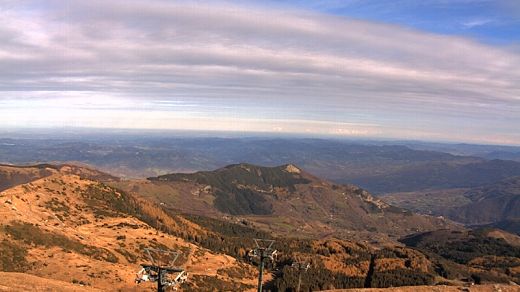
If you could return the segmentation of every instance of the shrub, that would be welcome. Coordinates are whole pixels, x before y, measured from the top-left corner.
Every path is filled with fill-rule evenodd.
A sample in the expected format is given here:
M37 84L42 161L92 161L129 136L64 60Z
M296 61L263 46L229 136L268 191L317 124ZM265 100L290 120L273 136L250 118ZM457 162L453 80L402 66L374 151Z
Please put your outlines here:
M0 241L0 270L7 272L24 272L29 268L29 264L26 259L27 251L24 247L18 244L9 241L5 240Z
M40 228L29 223L21 222L13 222L12 224L4 227L4 231L12 236L14 239L23 241L28 244L33 244L48 247L60 247L66 251L74 251L81 254L86 255L98 260L102 260L114 263L118 261L117 257L107 249L85 245L78 241L72 240L62 235L48 232L40 229Z

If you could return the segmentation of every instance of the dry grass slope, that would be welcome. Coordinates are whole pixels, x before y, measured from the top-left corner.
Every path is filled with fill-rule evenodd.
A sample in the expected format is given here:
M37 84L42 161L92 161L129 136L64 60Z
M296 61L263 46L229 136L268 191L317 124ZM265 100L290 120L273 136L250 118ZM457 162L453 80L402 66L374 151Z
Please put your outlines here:
M150 202L129 195L98 182L87 178L94 174L90 170L86 170L88 175L83 175L80 168L72 169L68 166L45 168L49 175L25 184L18 185L0 192L0 248L2 252L0 264L3 271L21 272L39 277L41 283L48 279L50 288L54 280L63 281L79 289L83 286L110 291L116 289L131 290L135 288L133 281L135 273L139 268L139 263L148 261L142 252L145 247L179 250L184 254L177 263L187 269L192 276L216 278L218 269L244 269L233 257L217 254L172 235L181 232L199 234L207 232L188 220L169 216L162 209ZM219 281L226 283L239 283L245 287L254 283L254 270L245 268L243 280L223 275L219 276ZM146 284L139 289L146 289Z

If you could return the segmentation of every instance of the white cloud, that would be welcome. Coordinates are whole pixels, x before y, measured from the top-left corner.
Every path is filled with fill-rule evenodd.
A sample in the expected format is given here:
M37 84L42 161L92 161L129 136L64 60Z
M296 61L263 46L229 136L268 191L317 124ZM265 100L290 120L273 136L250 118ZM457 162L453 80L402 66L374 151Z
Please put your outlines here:
M174 110L154 101L173 101L179 104L195 104L199 110L189 112L198 125L232 127L227 122L217 123L213 119L227 120L230 114L241 120L255 121L259 118L293 121L294 126L246 123L252 129L286 129L343 134L368 133L392 137L406 133L438 133L442 137L456 138L459 134L453 129L458 125L472 125L468 129L484 141L491 136L511 141L517 132L510 124L520 124L520 58L519 53L457 37L436 35L399 27L285 9L273 9L220 2L205 4L198 2L146 1L94 1L32 1L10 2L10 9L0 9L0 100L6 99L22 113L26 106L12 100L19 99L69 99L70 107L83 110L81 124L89 124L88 117L96 118L96 126L122 126L110 121L110 116L92 112L102 106L90 109L78 106L77 100L112 100L110 108L119 106L127 111L146 109ZM345 129L333 123L352 123L356 125ZM142 123L151 127L155 122L140 118ZM314 122L312 128L302 122L307 119ZM377 131L364 125L379 125Z
M462 24L465 28L470 29L474 28L475 27L483 26L493 22L495 21L491 19L474 19L472 20L462 22Z

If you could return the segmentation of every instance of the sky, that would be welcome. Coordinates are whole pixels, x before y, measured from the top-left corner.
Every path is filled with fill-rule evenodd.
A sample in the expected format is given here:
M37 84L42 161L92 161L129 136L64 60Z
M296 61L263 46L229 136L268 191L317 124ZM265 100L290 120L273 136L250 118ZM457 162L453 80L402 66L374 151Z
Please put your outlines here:
M407 139L520 145L520 0L415 0L219 1L116 0L112 1L48 1L0 0L0 129L72 127L114 129L156 129L282 133L343 137Z

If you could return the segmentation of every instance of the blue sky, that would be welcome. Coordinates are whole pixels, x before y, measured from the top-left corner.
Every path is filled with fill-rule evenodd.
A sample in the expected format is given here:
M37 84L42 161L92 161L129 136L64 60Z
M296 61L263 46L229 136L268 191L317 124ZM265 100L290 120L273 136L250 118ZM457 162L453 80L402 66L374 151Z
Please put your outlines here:
M442 34L466 36L485 43L505 45L516 45L520 40L520 2L515 0L397 0L393 1L377 0L354 0L294 1L273 1L271 5L291 6L341 16L400 25L426 31Z
M156 129L282 133L347 137L409 139L506 144L520 144L520 38L519 33L520 1L453 0L393 1L350 0L342 1L168 1L164 0L8 1L0 2L0 128L74 127Z

